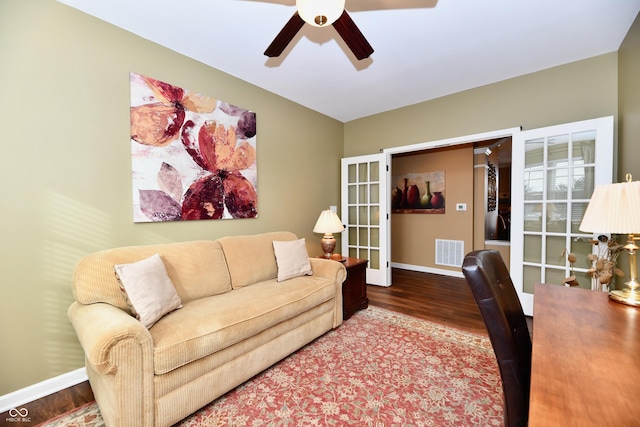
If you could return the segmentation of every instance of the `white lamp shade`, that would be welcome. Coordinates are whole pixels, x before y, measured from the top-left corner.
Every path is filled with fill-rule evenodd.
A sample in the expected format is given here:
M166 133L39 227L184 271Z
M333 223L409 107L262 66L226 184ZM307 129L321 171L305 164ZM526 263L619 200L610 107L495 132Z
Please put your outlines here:
M338 19L344 10L345 0L296 0L296 4L299 15L308 24L318 27L326 25L330 25ZM319 16L326 17L326 22L318 23L315 18Z
M583 232L598 232L616 234L631 234L640 233L640 181L629 181L625 182L599 186L595 188L579 228Z
M344 231L344 227L340 219L334 211L330 210L325 210L321 212L313 230L314 233L336 233Z

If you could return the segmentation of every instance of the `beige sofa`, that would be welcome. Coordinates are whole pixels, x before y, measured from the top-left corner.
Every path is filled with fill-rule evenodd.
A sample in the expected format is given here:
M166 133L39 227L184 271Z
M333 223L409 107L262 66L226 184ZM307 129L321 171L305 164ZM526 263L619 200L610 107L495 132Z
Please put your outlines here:
M341 262L306 257L314 273L278 282L280 258L276 258L273 242L301 241L290 232L275 232L257 235L225 237L217 240L116 248L86 256L78 264L74 273L73 290L75 301L67 312L85 353L87 374L106 426L169 426L182 419L343 322L341 285L347 274ZM122 280L114 273L114 266L142 260L155 254L159 254L182 305L147 328L133 316L134 308L121 287Z

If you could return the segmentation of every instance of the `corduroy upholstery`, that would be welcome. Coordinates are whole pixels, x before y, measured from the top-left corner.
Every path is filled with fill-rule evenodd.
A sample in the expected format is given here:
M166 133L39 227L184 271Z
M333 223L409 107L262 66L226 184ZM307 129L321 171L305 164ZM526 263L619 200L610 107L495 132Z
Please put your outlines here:
M528 421L532 344L524 313L507 268L499 252L495 250L478 250L466 255L463 262L462 271L471 289L485 323L497 359L503 385L505 404L505 427L526 426Z
M250 236L227 237L217 240L116 248L89 255L79 262L74 273L73 293L76 300L67 311L85 353L87 374L106 426L170 426L252 377L342 322L342 284L347 274L341 262L310 258L313 275L294 278L283 282L276 282L277 269L272 242L298 239L293 233L277 232ZM184 306L166 315L148 330L132 316L114 273L113 265L138 261L159 252Z

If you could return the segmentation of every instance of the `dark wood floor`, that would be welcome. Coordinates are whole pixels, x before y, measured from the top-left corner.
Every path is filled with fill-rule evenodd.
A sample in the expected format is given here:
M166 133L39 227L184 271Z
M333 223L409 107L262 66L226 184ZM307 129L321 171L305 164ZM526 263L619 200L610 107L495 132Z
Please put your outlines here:
M370 285L367 286L367 294L370 304L386 309L411 315L453 327L473 332L487 334L486 329L478 308L467 284L465 279L399 269L392 269L392 284L389 288Z
M483 334L487 333L478 309L469 289L464 279L398 269L393 269L392 274L392 287L367 286L367 294L371 305L410 315L464 330ZM93 394L87 381L78 385L22 406L28 409L32 425L37 425L94 400ZM6 420L10 415L7 412L0 414L0 420Z
M28 422L11 422L6 420L14 418L14 414L10 414L9 411L0 414L0 425L4 426L3 422L7 422L6 426L35 426L55 418L65 413L73 410L95 400L89 382L85 382L58 392L21 406L15 409L26 409L28 412L27 416L29 420Z

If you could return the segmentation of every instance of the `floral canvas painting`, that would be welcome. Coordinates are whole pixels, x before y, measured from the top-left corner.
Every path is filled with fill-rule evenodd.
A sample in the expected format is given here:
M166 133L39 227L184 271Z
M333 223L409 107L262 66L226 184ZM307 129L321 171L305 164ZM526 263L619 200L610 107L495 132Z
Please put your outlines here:
M257 200L256 113L143 75L130 73L131 98L130 117L134 222L147 222L214 219L254 218L258 215Z

